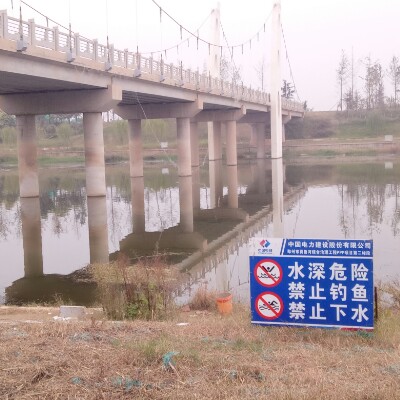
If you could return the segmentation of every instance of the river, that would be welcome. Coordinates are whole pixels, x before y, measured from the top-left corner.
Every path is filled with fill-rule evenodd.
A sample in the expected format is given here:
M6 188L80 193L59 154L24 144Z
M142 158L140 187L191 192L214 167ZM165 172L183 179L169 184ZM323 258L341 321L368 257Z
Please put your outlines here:
M41 196L37 199L19 199L17 170L0 171L0 302L10 304L53 301L59 299L77 304L93 304L94 285L77 278L80 271L91 262L104 262L115 259L121 251L133 260L154 251L155 242L167 255L167 260L185 269L176 297L179 302L184 303L201 284L219 291L231 291L237 300L249 301L249 268L247 242L251 236L276 236L277 232L287 238L357 238L374 240L374 272L375 282L395 279L399 274L400 244L400 162L352 162L334 161L299 164L284 163L282 170L284 199L281 222L273 214L273 173L270 160L240 161L237 168L228 167L219 162L206 164L193 171L193 177L179 178L173 165L146 165L144 178L130 178L128 165L106 166L107 198L86 198L84 169L76 168L67 169L59 168L39 169Z

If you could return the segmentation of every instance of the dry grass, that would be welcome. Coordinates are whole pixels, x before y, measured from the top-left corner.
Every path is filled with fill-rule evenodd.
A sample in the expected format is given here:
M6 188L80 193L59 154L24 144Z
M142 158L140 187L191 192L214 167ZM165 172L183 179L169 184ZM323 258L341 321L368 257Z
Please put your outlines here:
M31 324L8 321L0 324L0 398L5 399L187 399L312 399L400 399L400 347L399 314L388 310L383 314L374 335L345 331L310 329L276 328L252 326L247 310L236 306L233 314L223 318L215 313L193 312L179 314L175 320L157 322L137 321L131 322L73 323L51 322ZM171 351L179 352L172 359L175 368L163 368L163 355ZM187 326L177 325L178 322L190 322Z
M208 290L206 286L207 285L203 285L198 288L189 302L189 306L191 310L216 310L216 300L217 296L215 291Z
M114 263L106 264L95 264L90 267L91 272L98 288L98 297L108 317L112 319L133 319L137 318L152 319L164 319L174 312L174 306L172 298L172 293L177 275L175 270L167 265L162 256L155 256L153 257L140 259L135 265L129 265L127 259L121 258Z

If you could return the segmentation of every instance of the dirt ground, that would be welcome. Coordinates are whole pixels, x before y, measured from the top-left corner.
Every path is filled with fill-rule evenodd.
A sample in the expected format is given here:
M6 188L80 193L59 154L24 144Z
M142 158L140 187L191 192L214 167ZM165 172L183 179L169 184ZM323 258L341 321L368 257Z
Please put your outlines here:
M56 308L36 307L0 307L0 399L213 399L372 399L400 399L400 315L393 311L382 312L374 333L316 329L265 327L251 325L248 310L235 305L233 314L223 317L215 312L193 311L180 312L170 321L142 321L120 322L103 320L98 309L81 321L54 320L60 310Z

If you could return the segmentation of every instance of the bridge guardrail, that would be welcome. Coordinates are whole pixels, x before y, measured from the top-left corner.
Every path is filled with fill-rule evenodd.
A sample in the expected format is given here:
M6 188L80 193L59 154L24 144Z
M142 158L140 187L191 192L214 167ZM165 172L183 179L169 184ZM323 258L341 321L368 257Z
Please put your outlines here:
M143 57L141 53L115 49L113 45L102 45L96 39L92 40L79 35L79 33L63 32L57 26L50 28L38 25L31 19L27 22L8 16L7 11L3 9L0 13L0 38L16 41L22 41L27 45L39 47L67 54L66 61L71 62L77 57L92 60L104 64L104 69L108 71L115 66L133 71L133 76L159 75L159 81L162 82L166 79L178 86L188 85L196 90L221 95L239 100L262 104L269 105L271 100L270 94L249 88L235 82L230 82L186 69L183 69L182 65L178 67L172 64L166 64L162 59L158 61L151 57ZM303 104L289 99L282 98L282 107L290 111L303 112Z

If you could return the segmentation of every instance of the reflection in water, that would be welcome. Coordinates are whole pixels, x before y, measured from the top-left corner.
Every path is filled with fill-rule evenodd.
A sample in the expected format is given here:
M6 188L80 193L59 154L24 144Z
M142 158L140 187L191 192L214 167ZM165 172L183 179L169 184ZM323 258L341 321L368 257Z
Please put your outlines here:
M144 177L136 177L131 179L131 192L132 214L132 232L136 233L140 233L145 231L145 214L144 191Z
M54 293L64 293L67 297L83 302L77 287L88 298L87 283L77 284L72 271L82 268L90 262L106 262L119 251L142 254L152 253L157 243L160 249L171 249L171 262L177 262L189 269L188 280L182 283L179 297L182 301L202 282L207 281L210 287L221 291L230 290L243 299L248 297L248 257L246 244L249 236L323 237L372 238L375 243L375 261L377 277L393 276L397 273L400 250L397 242L400 231L399 191L400 183L400 165L395 163L390 171L378 164L360 165L286 166L286 177L282 160L256 162L232 167L223 166L221 161L210 162L209 167L194 168L192 177L178 178L174 170L168 175L160 175L156 169L146 169L144 178L130 178L127 166L107 168L107 198L89 198L86 205L83 173L70 174L59 171L47 171L40 184L43 188L40 199L18 199L13 190L18 190L18 178L0 176L0 254L8 261L0 266L0 285L3 292L7 286L7 300L16 303L40 298L49 301ZM291 196L291 201L283 197L284 193ZM268 206L273 203L272 212Z
M231 208L238 208L238 178L237 165L226 166L226 172L228 183L228 207Z
M283 172L283 163L282 159L274 159L271 161L272 165L272 191L273 213L273 237L280 238L284 238L283 204L284 200L283 195L283 185L284 181Z
M25 277L29 278L34 277L43 276L42 236L41 231L41 223L40 202L38 197L34 198L20 198L21 212L22 234L24 255Z
M179 179L179 193L180 215L180 227L182 232L189 233L193 232L193 225L194 227L193 218L193 204L192 181L192 176L180 176Z
M209 161L209 174L210 196L210 208L215 208L219 207L223 196L222 172L222 160L217 160L213 161Z
M109 260L108 233L107 222L107 213L106 198L102 196L97 197L87 197L88 217L89 243L90 251L90 263L107 263Z

